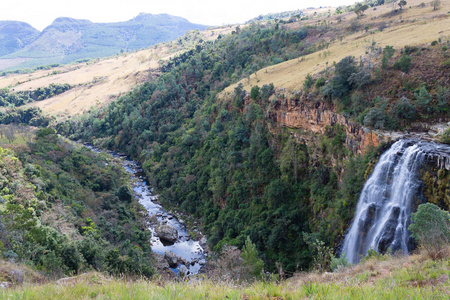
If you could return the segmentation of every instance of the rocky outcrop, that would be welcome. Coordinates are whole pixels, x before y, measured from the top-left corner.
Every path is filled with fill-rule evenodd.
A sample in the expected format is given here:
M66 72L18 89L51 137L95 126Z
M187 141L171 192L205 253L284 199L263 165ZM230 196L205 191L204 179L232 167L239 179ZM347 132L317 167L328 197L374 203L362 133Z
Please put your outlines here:
M179 258L174 254L171 252L165 252L164 257L168 263L171 268L176 268L178 266L178 262Z
M165 270L170 268L170 267L167 261L163 255L155 252L156 253L153 253L155 260L155 265L156 269L161 270Z
M156 227L155 230L156 233L160 239L172 243L176 241L178 237L178 230L174 227L170 225L164 224L163 224Z
M324 134L326 126L333 126L337 124L342 125L346 128L346 144L354 153L364 153L369 147L378 145L383 138L378 134L359 125L351 122L343 116L335 112L332 105L320 101L315 102L304 100L304 101L287 98L277 102L273 109L269 114L269 118L280 125L292 128L303 129L315 133Z

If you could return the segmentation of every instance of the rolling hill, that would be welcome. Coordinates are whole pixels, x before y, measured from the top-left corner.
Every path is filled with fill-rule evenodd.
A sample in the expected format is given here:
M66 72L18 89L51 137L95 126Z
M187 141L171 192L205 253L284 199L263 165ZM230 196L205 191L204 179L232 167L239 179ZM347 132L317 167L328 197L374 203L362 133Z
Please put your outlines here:
M65 64L82 59L111 56L121 52L126 52L146 48L152 45L173 40L180 36L184 35L186 31L199 29L204 30L207 26L191 23L184 18L163 14L155 15L142 13L136 17L125 22L107 23L94 23L88 20L81 20L64 17L58 18L40 33L26 23L14 22L7 22L0 28L4 33L5 38L4 49L0 49L0 69L11 68L17 69L26 67L30 68L38 66L59 63Z

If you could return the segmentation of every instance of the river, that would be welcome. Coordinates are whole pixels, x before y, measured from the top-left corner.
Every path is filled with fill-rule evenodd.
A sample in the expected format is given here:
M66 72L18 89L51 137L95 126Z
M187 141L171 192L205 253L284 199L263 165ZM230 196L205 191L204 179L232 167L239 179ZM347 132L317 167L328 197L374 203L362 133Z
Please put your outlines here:
M127 156L116 153L112 151L103 151L94 147L89 145L84 145L88 148L95 152L105 152L120 160L121 163L127 172L131 175L131 179L133 183L133 195L147 211L149 218L154 221L148 223L151 234L151 245L153 252L163 255L167 252L173 253L184 262L180 264L176 267L171 269L177 274L183 265L188 269L188 275L196 275L206 262L206 253L200 242L190 237L187 227L183 220L179 219L175 216L168 213L158 202L158 195L153 194L151 187L149 187L141 167L139 163L129 159ZM156 233L155 229L158 224L166 224L172 226L178 230L178 238L174 243L162 242Z

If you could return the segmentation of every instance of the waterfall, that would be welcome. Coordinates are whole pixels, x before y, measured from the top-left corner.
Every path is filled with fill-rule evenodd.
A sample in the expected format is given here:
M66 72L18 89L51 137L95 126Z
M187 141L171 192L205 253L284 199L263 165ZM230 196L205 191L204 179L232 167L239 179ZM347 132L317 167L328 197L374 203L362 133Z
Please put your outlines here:
M427 142L408 140L399 140L390 147L380 158L372 174L364 186L357 204L354 220L345 238L342 251L351 263L357 263L371 248L382 253L389 249L394 252L400 250L406 254L411 250L412 241L408 231L412 202L418 196L421 183L420 178L420 170L425 159L428 155L432 155L442 147L448 152L447 146Z

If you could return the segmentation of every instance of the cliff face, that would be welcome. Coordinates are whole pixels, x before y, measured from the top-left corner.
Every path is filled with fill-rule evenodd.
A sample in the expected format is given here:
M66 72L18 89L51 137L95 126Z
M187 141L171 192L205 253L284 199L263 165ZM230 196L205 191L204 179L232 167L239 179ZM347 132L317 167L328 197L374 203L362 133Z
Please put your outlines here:
M347 146L355 153L364 153L369 147L378 145L384 138L369 130L351 122L343 116L335 112L333 106L329 104L320 101L316 102L286 99L277 102L274 108L269 115L270 119L279 124L291 128L302 129L313 132L323 134L326 126L333 126L337 124L344 126L347 134L346 141Z

